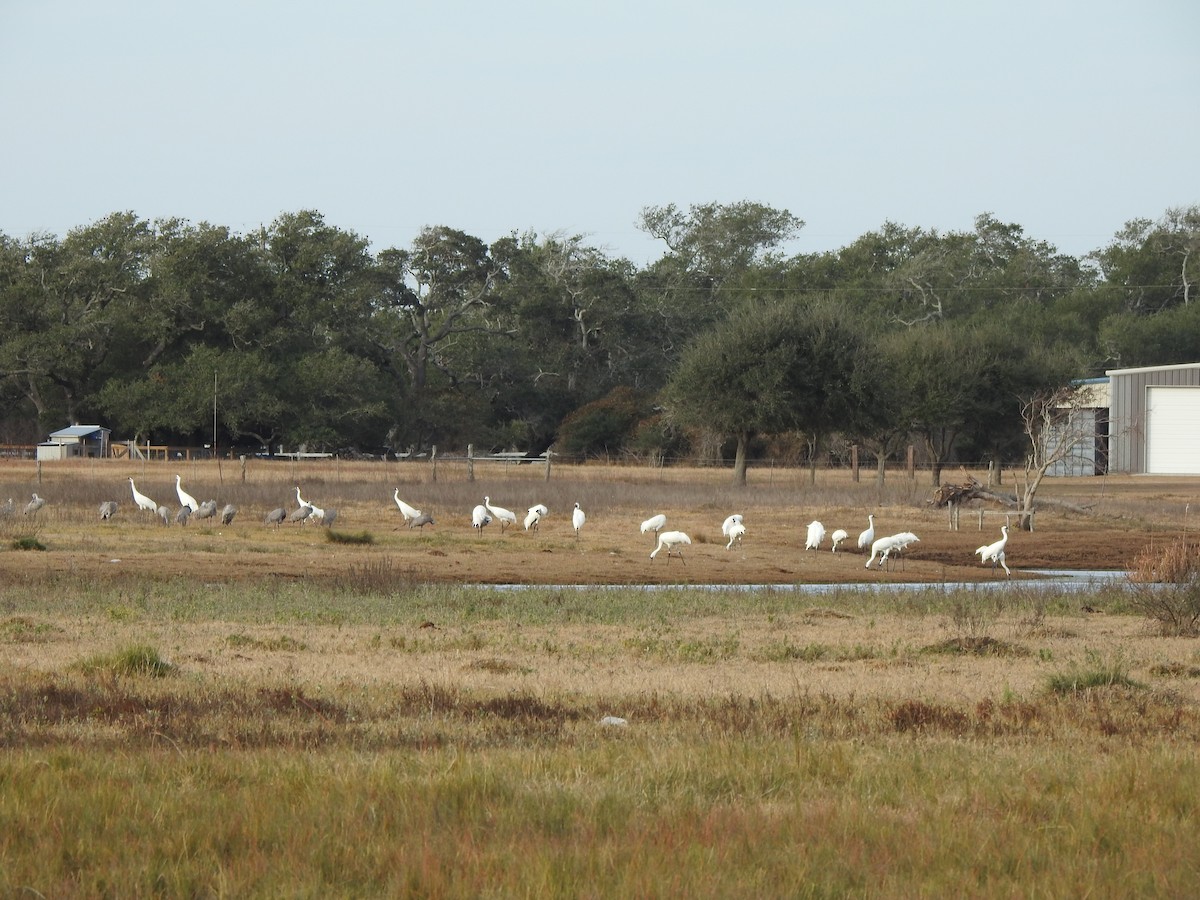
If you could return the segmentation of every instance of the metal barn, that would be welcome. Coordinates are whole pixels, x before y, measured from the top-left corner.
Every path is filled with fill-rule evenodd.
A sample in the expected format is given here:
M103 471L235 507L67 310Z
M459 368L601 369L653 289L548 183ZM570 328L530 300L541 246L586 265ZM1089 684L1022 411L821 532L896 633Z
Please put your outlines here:
M1200 475L1200 362L1178 365L1109 370L1111 405L1110 410L1109 471L1135 474Z
M1109 470L1109 444L1110 380L1106 377L1081 380L1074 383L1076 391L1070 403L1066 418L1051 428L1044 437L1048 455L1056 455L1062 447L1070 448L1047 469L1047 475L1054 477L1103 475Z

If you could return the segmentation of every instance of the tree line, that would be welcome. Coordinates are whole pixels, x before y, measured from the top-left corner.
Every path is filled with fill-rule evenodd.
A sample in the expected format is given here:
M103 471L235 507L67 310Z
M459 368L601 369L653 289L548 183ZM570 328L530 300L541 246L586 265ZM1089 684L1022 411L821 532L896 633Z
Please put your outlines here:
M282 444L334 451L482 446L588 454L733 458L738 467L763 452L811 460L852 440L881 462L915 439L935 469L955 458L1008 460L1022 453L1021 403L1030 396L1113 367L1200 361L1200 325L1195 280L1200 247L1200 206L1169 210L1157 219L1132 220L1104 247L1077 259L985 213L966 232L943 232L888 223L837 250L791 256L781 250L805 225L786 210L742 202L645 208L638 225L664 245L663 256L643 268L609 254L579 235L511 233L491 244L451 227L425 227L408 247L372 251L368 238L328 224L317 210L288 213L252 234L178 219L147 221L124 211L58 236L0 237L0 443L30 443L68 422L97 422L140 442L266 448Z

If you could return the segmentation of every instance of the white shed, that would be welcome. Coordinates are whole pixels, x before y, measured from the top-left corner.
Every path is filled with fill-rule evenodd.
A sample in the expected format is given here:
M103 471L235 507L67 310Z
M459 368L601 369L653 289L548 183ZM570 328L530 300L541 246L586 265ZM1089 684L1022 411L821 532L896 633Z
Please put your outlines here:
M37 460L58 460L82 457L106 458L109 454L110 429L97 425L72 425L49 434L49 440L38 445L36 456Z

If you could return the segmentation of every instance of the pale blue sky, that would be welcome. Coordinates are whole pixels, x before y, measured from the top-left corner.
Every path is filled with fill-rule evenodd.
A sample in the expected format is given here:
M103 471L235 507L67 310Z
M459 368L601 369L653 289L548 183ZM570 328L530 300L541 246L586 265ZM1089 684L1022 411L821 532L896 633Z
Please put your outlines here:
M968 229L985 210L1074 255L1100 248L1132 217L1158 218L1168 207L1200 204L1200 6L1192 0L1009 0L1005 2L630 2L546 2L223 0L180 2L144 0L0 0L0 171L0 231L18 238L38 230L58 234L126 208L148 219L173 216L250 231L286 212L315 207L332 224L370 238L374 249L408 245L423 225L449 225L490 241L513 231L567 231L643 266L666 251L635 228L643 206L751 200L786 209L808 222L789 252L834 250L888 221L944 231Z

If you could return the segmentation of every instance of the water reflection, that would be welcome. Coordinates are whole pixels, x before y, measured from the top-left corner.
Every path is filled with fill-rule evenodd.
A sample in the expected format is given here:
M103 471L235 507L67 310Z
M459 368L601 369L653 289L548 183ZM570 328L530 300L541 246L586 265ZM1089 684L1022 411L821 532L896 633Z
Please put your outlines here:
M1037 576L1032 578L961 582L861 582L826 584L791 583L775 584L622 584L618 585L568 584L547 585L529 584L481 584L476 587L505 590L547 589L552 590L633 590L656 591L685 590L732 591L766 591L791 592L815 595L852 592L956 591L961 590L1051 589L1068 592L1093 590L1126 580L1126 573L1122 571L1094 570L1023 570L1025 574Z

